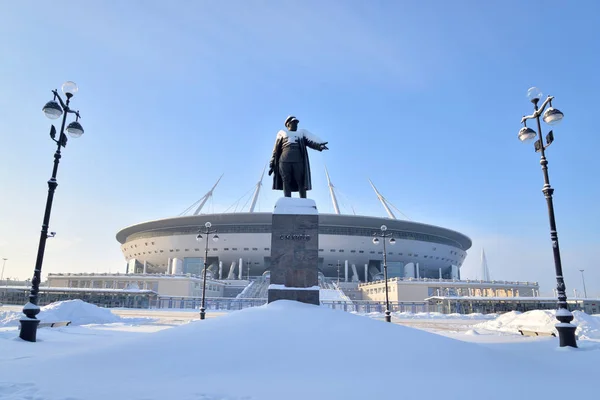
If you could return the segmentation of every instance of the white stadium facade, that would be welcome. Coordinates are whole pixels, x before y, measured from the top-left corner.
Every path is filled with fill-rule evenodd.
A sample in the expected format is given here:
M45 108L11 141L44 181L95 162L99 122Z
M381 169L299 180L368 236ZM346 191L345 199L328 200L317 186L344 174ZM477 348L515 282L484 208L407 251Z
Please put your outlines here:
M206 237L199 241L195 238L206 222L210 222L220 238L217 242L210 240L207 262L213 277L219 279L239 279L260 276L269 270L272 213L253 212L261 185L261 180L256 186L249 212L201 214L201 210L218 183L201 199L195 205L200 203L193 215L174 217L139 223L120 230L116 236L128 265L128 272L183 274L199 275L203 269ZM333 278L343 276L349 281L367 282L380 279L383 261L383 246L372 243L373 233L380 232L380 227L385 224L396 241L394 245L387 244L388 276L393 277L460 279L460 269L472 244L471 239L463 234L446 228L404 220L396 219L384 197L372 186L390 218L340 214L333 186L327 176L335 214L319 214L319 269L326 277Z

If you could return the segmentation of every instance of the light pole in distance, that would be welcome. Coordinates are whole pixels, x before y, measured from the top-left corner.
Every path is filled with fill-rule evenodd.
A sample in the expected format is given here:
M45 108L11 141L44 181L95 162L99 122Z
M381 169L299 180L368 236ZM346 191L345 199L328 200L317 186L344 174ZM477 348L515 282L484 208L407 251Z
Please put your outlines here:
M208 251L209 235L214 233L212 240L215 242L219 240L216 230L211 230L212 222L206 222L204 230L199 230L196 239L199 241L203 240L202 234L206 235L205 240L205 254L204 258L203 281L202 296L201 300L200 317L201 321L205 319L205 310L206 284L208 264L207 263Z
M387 229L387 225L382 225L380 228L380 232L374 232L373 235L373 243L377 245L380 241L379 237L383 238L382 239L383 245L383 260L385 288L385 301L386 305L385 316L385 322L391 322L391 315L389 303L388 283L387 264L386 239L389 238L389 243L393 245L396 241L393 237L393 233L386 233Z

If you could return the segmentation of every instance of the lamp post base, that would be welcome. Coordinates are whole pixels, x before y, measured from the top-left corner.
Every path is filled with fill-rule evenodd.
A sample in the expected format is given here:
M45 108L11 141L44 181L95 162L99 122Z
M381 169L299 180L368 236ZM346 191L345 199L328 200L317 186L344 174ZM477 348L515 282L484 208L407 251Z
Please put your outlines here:
M387 322L391 322L391 314L388 308L385 312L385 321Z
M570 347L577 348L576 336L575 334L576 330L576 326L572 324L568 323L558 323L556 327L559 337L559 347Z
M20 330L19 337L23 340L31 342L36 342L37 330L40 320L33 318L26 318L20 320Z
M202 308L200 308L200 319L203 320L205 319L205 310L202 306Z

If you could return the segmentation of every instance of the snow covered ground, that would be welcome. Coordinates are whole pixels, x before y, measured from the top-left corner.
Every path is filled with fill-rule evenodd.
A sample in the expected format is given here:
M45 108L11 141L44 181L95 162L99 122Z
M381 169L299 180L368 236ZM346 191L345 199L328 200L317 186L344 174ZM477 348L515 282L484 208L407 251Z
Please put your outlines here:
M0 308L0 388L0 400L72 400L121 399L144 400L165 399L192 400L397 399L462 399L551 398L564 395L580 398L595 398L597 391L595 368L600 357L600 317L576 313L576 321L584 325L578 349L558 348L558 338L522 337L514 333L518 324L541 329L553 324L551 313L541 312L503 314L496 318L480 315L394 314L394 325L381 322L381 315L371 314L364 316L287 301L279 301L269 305L223 314L209 313L207 321L198 321L197 312L154 310L105 310L83 303L63 302L44 309L46 315L63 321L67 316L82 325L39 329L37 344L19 340L13 316L15 309ZM421 329L403 325L413 324Z

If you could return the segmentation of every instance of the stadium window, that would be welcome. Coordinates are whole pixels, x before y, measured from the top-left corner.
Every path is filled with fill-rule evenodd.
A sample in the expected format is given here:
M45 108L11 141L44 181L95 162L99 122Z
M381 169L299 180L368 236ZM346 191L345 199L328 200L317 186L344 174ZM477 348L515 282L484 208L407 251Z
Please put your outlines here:
M200 251L200 249L199 248L195 248L194 251Z
M334 252L337 250L334 249L330 249L330 252Z
M189 250L190 249L185 249L184 251L188 252Z
M269 251L271 249L269 248L264 248L265 251Z
M375 254L375 251L370 251L370 254Z
M252 248L253 251L258 251L258 248Z
M236 251L239 249L236 248L232 248L232 251Z
M163 253L163 250L159 250L160 253Z
M228 251L230 249L228 248L223 248L224 251Z
M153 245L156 243L152 242L150 243Z
M320 249L317 251L322 252L324 251L324 249Z
M212 251L218 251L218 249L217 248L213 248Z
M338 252L345 252L343 251L345 250L342 249L338 250Z
M356 253L356 250L352 250L349 252L353 253Z
M249 248L244 248L244 251L249 251Z
M359 254L360 252L361 254L365 252L363 250L359 250Z
M175 250L171 249L168 251L172 252Z

